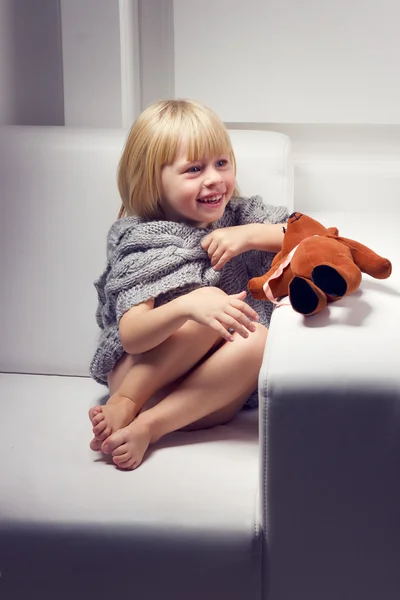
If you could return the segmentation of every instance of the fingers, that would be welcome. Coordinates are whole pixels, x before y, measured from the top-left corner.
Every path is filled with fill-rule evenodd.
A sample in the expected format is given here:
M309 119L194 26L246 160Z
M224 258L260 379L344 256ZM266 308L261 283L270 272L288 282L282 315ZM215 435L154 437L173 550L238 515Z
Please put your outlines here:
M233 328L244 337L248 337L248 332L252 332L256 331L256 325L245 313L238 309L233 306L225 312L232 318L236 321L238 325L233 324L231 323L228 327Z
M252 320L257 321L259 320L259 316L255 310L253 309L239 298L239 299L235 300L233 299L231 304L235 308L239 310Z
M224 314L224 316L225 317L221 318L221 321L226 328L231 332L235 332L245 339L249 337L250 334L248 330L238 321L233 317L225 316Z
M233 256L232 252L228 250L224 244L222 244L210 234L204 238L201 244L203 249L207 252L212 266L215 270L221 269Z
M227 329L232 330L239 334L242 338L248 338L251 333L256 331L256 327L254 323L245 315L239 310L232 307L226 310L226 313L219 319Z
M224 313L215 317L209 324L215 331L217 331L222 338L228 341L234 341L233 333L235 332L244 338L248 338L251 333L256 331L256 326L241 310L231 306L226 309Z
M221 337L227 341L232 342L234 341L234 337L233 337L232 333L229 332L227 327L226 327L217 319L213 319L209 324L209 326L217 332Z
M226 341L235 341L232 334L236 333L244 338L248 337L250 333L256 331L256 325L252 322L260 320L257 313L244 301L247 295L247 291L243 290L236 294L229 295L218 288L205 288L190 293L204 296L203 300L198 306L194 306L191 314L193 319L199 323L212 328Z
M225 252L212 256L211 265L214 269L214 270L218 270L222 268L232 257L229 253Z
M227 314L224 314L219 317L216 320L218 324L213 327L222 337L228 341L234 341L233 333L237 333L239 335L244 338L248 338L251 332L253 332L253 328L249 326L249 330L243 325L234 317Z
M214 248L212 243L208 250L208 255L210 260L211 266L215 269L219 269L224 266L225 262L226 264L231 257L232 259L232 254L228 252L223 248Z
M219 245L218 241L213 239L209 245L207 252L208 252L210 258L217 252Z
M201 245L204 250L207 252L212 240L212 234L207 234L209 235L205 236L201 242Z

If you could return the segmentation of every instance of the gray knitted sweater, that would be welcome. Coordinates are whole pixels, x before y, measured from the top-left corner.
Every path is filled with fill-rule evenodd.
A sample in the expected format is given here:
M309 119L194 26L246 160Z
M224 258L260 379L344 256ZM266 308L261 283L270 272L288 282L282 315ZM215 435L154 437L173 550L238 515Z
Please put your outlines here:
M266 206L259 196L247 198L234 198L229 202L221 219L208 228L195 228L187 224L164 221L152 221L133 216L119 219L110 228L107 239L107 266L95 285L98 297L96 320L101 330L97 348L90 367L91 376L100 383L107 384L107 376L124 352L119 337L118 323L123 314L132 307L151 299L155 299L155 306L160 306L181 295L200 287L215 286L232 295L246 289L250 278L264 274L270 267L274 253L251 250L233 258L219 271L212 269L208 255L201 247L202 238L214 229L255 223L280 223L288 219L287 207ZM271 302L255 300L249 293L246 301L259 315L261 323L268 327L272 310ZM252 398L251 405L256 404L256 399Z

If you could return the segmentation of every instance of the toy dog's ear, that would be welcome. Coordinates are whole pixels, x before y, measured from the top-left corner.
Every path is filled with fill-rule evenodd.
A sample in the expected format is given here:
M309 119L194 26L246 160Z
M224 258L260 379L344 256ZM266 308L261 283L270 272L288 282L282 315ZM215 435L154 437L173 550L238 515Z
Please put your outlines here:
M391 274L392 270L392 266L389 260L378 255L374 251L358 242L353 240L341 237L337 237L338 240L350 248L354 262L359 267L361 271L377 279L387 279Z
M339 230L335 227L331 227L327 229L327 232L331 235L335 236L336 238L339 234Z

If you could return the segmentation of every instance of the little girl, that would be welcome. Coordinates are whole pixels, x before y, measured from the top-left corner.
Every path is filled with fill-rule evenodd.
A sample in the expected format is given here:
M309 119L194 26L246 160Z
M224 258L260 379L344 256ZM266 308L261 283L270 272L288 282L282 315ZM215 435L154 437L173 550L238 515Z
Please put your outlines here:
M235 181L235 159L228 133L223 124L213 112L198 103L179 99L151 104L139 117L131 129L119 164L118 185L123 204L118 219L110 228L107 243L107 268L95 284L98 295L97 323L102 330L90 371L93 379L109 386L110 397L106 405L93 407L89 413L94 435L90 448L112 455L114 463L121 469L133 469L139 466L148 447L168 433L182 429L207 428L230 421L241 408L257 406L257 386L272 308L271 303L255 300L245 292L250 278L264 274L283 243L282 223L287 219L286 207L265 206L259 197L240 198Z

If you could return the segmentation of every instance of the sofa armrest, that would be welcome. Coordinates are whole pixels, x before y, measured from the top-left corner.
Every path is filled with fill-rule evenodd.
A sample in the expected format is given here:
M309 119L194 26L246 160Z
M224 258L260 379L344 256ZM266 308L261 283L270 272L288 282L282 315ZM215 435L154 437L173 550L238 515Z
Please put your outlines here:
M289 306L278 307L273 314L265 357L259 380L261 412L260 425L262 480L262 513L266 548L264 569L270 600L298 599L317 600L398 598L400 583L398 564L400 553L400 377L399 368L400 342L400 281L396 267L400 262L394 219L393 226L385 227L380 248L370 246L393 261L393 276L387 281L381 283L366 276L361 287L355 294L331 306L319 315L305 319ZM351 227L343 229L342 234L368 243L368 232L362 240L354 218L347 216L339 218L333 217L327 225L351 222ZM371 215L369 234L373 237L378 217Z

